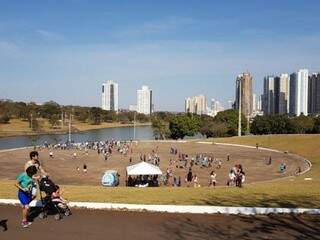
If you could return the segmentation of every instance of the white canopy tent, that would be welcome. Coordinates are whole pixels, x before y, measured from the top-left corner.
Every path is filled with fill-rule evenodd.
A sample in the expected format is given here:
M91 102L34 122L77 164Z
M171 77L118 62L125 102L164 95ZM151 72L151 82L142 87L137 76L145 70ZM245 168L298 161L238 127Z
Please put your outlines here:
M156 166L145 162L140 162L140 163L130 166L129 165L126 169L127 173L127 176L131 176L148 175L162 175L162 172L159 167Z

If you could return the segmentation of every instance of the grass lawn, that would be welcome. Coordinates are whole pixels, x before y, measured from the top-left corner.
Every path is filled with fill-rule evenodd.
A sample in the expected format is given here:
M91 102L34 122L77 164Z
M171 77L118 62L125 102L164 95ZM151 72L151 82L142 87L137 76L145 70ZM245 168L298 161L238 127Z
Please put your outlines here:
M320 135L289 135L285 136L260 136L240 137L214 139L214 142L235 143L255 146L258 142L260 146L272 148L298 154L305 157L311 161L313 165L311 171L302 176L283 179L275 181L245 185L243 189L220 187L215 189L209 188L152 188L146 189L124 188L115 188L111 189L107 188L90 186L61 186L64 192L64 196L71 201L83 201L102 202L125 203L152 204L175 204L182 205L186 204L195 205L250 206L261 207L295 207L318 208L320 204ZM14 181L2 180L0 183L0 198L16 198L16 189L13 187ZM304 178L312 178L312 181L305 181Z

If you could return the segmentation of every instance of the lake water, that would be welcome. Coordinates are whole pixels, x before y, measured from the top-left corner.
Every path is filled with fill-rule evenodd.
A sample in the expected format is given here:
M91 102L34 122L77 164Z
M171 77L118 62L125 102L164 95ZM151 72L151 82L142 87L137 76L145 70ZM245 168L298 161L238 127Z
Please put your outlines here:
M102 141L114 139L119 140L128 140L133 139L134 135L134 127L124 127L122 128L112 128L92 130L86 132L76 133L72 133L72 141L76 142L95 141ZM42 144L46 141L50 143L66 142L68 139L68 134L60 134L56 135L48 135L30 136L8 137L4 138L0 138L0 149L7 149L23 147L32 146L36 143L38 145ZM152 127L150 126L144 126L140 127L136 127L136 140L152 140L154 139Z

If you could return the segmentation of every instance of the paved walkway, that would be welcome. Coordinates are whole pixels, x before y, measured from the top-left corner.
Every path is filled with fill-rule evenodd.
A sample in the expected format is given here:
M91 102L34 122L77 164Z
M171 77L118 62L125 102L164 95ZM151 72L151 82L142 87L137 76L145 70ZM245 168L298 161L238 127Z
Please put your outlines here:
M73 215L60 221L55 221L52 216L45 220L35 219L33 225L28 229L21 229L20 222L21 211L19 207L1 205L0 208L0 221L2 225L5 225L3 220L7 220L8 231L2 232L2 228L0 225L0 240L7 240L18 239L25 240L34 239L57 240L80 240L84 239L89 240L110 240L117 239L121 240L130 239L148 240L169 239L175 240L190 239L194 240L211 239L213 240L218 239L222 240L227 239L275 239L279 240L284 239L320 239L320 216L299 215L239 216L217 215L166 214L110 211L76 210L73 211Z

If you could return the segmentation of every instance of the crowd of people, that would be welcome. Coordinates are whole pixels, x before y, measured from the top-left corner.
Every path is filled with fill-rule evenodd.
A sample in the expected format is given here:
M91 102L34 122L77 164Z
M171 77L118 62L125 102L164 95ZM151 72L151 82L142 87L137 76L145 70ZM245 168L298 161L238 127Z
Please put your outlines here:
M225 160L221 158L215 158L212 153L197 153L192 156L181 151L176 146L172 146L168 149L170 154L168 167L163 175L157 179L158 184L153 183L154 178L153 176L143 177L138 177L128 180L128 186L146 185L146 181L149 186L156 186L161 185L177 187L186 186L200 187L199 179L199 175L203 184L203 173L200 175L194 174L198 168L204 169L208 169L208 186L216 187L217 183L217 173L222 168L223 164L230 161L231 157L229 153L226 154ZM133 153L134 143L132 140L128 141L106 140L108 141L87 142L68 144L64 143L62 144L50 145L46 144L45 147L65 150L71 149L84 150L87 155L89 150L92 150L103 156L104 160L109 160L115 152L129 158L129 164L133 164L134 160L138 160L152 164L159 167L161 166L161 158L159 152L159 147L157 146L149 152L139 152L137 159L134 159L135 154ZM237 164L228 172L228 178L227 185L232 186L241 187L245 181L246 177L242 164ZM286 170L286 166L283 162L279 167L279 172L284 173ZM272 165L273 158L271 156L265 159L266 165ZM85 174L88 170L88 166L84 162L82 170ZM185 176L181 175L181 170L185 170ZM78 158L75 151L72 158ZM50 150L50 157L53 158L53 152ZM259 150L259 144L256 144L256 149ZM81 167L76 167L79 172Z
M157 175L152 176L148 175L143 175L145 176L139 175L141 176L134 176L136 177L130 176L128 177L127 184L125 184L129 187L157 187L159 186L158 177Z

